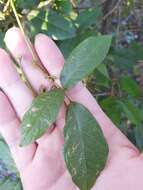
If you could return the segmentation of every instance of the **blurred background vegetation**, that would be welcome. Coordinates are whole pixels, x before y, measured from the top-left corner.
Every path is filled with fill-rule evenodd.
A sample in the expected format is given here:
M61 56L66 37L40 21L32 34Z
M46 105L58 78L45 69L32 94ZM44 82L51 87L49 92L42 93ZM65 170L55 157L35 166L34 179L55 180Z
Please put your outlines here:
M103 109L111 119L137 147L139 147L142 152L143 148L143 67L143 0L49 0L45 1L35 0L15 0L14 2L27 35L33 41L36 34L40 32L49 35L57 44L67 59L69 54L81 41L90 36L101 34L113 34L113 42L109 54L103 63L99 65L91 75L85 81L89 89L95 98L96 98ZM12 163L7 147L2 138L0 141L0 150L6 150L1 152L0 153L0 162L7 166L6 171L9 174L2 175L4 170L0 165L0 190L17 190L22 189L19 180L18 174L13 167L7 165L7 163ZM5 32L11 27L17 24L10 5L9 0L0 0L0 47L5 48L4 39ZM6 159L4 159L6 154Z

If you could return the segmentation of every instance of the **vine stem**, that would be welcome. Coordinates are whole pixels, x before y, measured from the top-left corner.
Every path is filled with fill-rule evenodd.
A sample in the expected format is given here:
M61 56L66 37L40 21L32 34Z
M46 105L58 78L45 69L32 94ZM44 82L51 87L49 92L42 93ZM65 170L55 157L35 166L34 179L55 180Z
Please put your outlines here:
M9 0L11 6L17 22L20 29L24 38L28 48L32 56L33 62L32 60L33 65L37 66L45 72L43 73L47 73L47 72L44 66L41 66L43 65L39 63L40 61L37 55L36 54L36 53L33 48L29 39L26 34L19 18L18 13L15 7L13 0Z
M14 4L13 0L10 0L10 3L14 14L16 18L16 20L19 26L21 31L23 34L24 36L25 34L25 33L22 25L18 16L18 14Z
M50 76L50 75L46 69L41 65L43 64L38 64L39 61L40 63L40 61L37 56L35 51L33 49L31 45L31 43L29 39L25 33L24 29L19 18L18 13L15 7L13 0L9 0L11 6L17 22L20 29L25 39L27 45L31 53L33 60L34 65L38 67L38 69L42 69L43 70L46 75L47 73L47 75L50 80L51 78L53 82L55 87L59 88L63 90L64 90L61 86L56 83L54 77ZM68 97L66 93L65 92L65 97L71 102L70 98ZM26 75L24 71L23 72L23 68L22 71L25 77L26 77Z
M18 13L15 7L13 0L9 0L14 14L19 27L24 37L28 47L32 55L34 62L36 61L35 58L34 53L31 46L29 42L29 40L26 36L25 32L22 25L18 15Z

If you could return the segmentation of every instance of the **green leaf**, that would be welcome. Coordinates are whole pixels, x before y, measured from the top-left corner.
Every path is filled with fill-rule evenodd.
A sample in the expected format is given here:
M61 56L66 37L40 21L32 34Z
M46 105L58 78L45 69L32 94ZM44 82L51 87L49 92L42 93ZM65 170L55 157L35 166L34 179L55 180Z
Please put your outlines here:
M142 151L143 151L143 128L142 124L137 126L134 128L135 133L136 143L137 147Z
M29 9L35 6L39 3L39 0L17 0L15 1L16 7L24 9L25 7L25 9Z
M105 36L90 37L85 40L81 43L75 48L67 59L63 69L61 73L61 75L60 79L62 84L64 88L69 88L76 84L77 82L81 80L93 71L105 58L109 50L111 43L111 41L112 37L108 35L103 35Z
M97 70L103 75L104 75L105 78L110 79L109 76L107 68L105 64L101 64L97 66Z
M19 173L14 162L14 160L13 160L9 149L8 146L2 138L0 138L0 151L1 149L0 154L0 160L4 160L3 161L6 166L6 167L8 170L9 171L12 173L16 173L18 177L19 175Z
M72 5L70 1L71 0L55 0L55 3L56 7L55 8L56 10L61 12L61 13L69 15L72 10Z
M27 145L33 142L42 136L53 123L56 119L60 108L63 103L64 99L64 93L63 91L59 89L55 89L48 92L45 92L43 93L33 100L33 102L30 108L25 114L22 122L21 131L22 135L21 144L23 146Z
M1 183L0 184L0 190L23 190L20 180L17 180L13 181L9 179L11 178L7 178Z
M109 96L111 97L104 98L104 99L100 101L100 105L105 112L117 126L118 125L121 123L121 116L122 110L120 106L118 105L118 101L115 97Z
M73 49L80 43L87 38L91 36L97 36L97 32L96 32L92 30L86 30L84 31L83 31L79 33L78 34L77 36L71 39L69 39L65 40L60 43L59 47L63 54L65 59L67 59Z
M97 24L96 23L100 18L102 15L102 11L101 7L95 7L97 8L92 9L94 8L87 9L80 12L75 22L76 22L77 25L80 30L85 30L83 29L87 28L93 24Z
M128 76L123 76L120 81L121 89L129 94L130 96L138 98L136 97L139 97L141 94L141 92L139 87L135 80L134 80Z
M1 136L0 138L0 169L0 190L20 190L24 189L22 187L21 181L19 177L19 173L17 169L16 168L14 161L12 158L8 145L5 142Z
M133 69L133 68L138 60L142 60L143 58L143 48L141 44L137 43L133 43L127 48L118 48L113 50L112 59L113 63L121 69Z
M132 123L136 125L140 124L141 120L142 122L142 117L141 112L135 103L132 102L134 101L129 100L125 100L123 101L119 101L119 105L120 104L122 108L124 113L126 116Z
M101 130L95 119L87 109L80 104L76 103L71 103L69 107L68 108L68 112L66 120L66 125L64 131L65 142L64 147L64 155L66 164L69 171L75 184L81 189L79 190L89 190L91 189L100 173L103 169L105 165L107 159L108 153L108 146Z
M5 48L4 38L4 34L0 29L0 46L1 48Z
M54 11L34 11L34 10L30 12L28 16L29 24L28 22L27 26L32 34L32 36L33 36L41 32L50 36L55 40L63 40L67 39L72 38L75 36L75 29L71 21L67 19L62 15Z
M110 80L106 65L102 63L103 64L98 65L93 74L94 74L94 75L96 79L96 85L101 86L107 87L108 89L109 85L109 82Z

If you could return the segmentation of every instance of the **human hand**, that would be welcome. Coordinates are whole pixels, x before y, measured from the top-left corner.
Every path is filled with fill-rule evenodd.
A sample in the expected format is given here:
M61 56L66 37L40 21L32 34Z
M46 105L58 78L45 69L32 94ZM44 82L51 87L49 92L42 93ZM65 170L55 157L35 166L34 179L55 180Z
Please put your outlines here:
M25 112L30 105L34 97L32 92L20 78L9 56L4 50L0 49L0 87L3 89L4 93L0 92L0 132L3 136L8 144L12 154L20 173L24 189L25 190L79 190L73 183L69 174L65 166L62 154L62 147L64 142L63 135L63 129L65 121L65 107L61 108L59 115L54 128L50 133L46 133L44 136L34 143L26 147L19 147L20 137L20 122ZM97 180L93 190L136 190L134 189L141 190L143 187L143 182L142 178L143 172L143 157L130 141L126 138L104 113L90 93L82 84L79 84L67 92L71 99L84 105L94 116L100 125L109 146L109 157L105 168ZM20 63L28 79L36 93L38 93L41 86L50 89L50 83L42 71L33 66L32 61L32 57L18 28L11 28L6 34L5 40L8 48L18 62L21 59ZM43 34L36 35L35 44L35 48L42 63L49 73L58 77L64 63L64 59L61 53L52 40Z

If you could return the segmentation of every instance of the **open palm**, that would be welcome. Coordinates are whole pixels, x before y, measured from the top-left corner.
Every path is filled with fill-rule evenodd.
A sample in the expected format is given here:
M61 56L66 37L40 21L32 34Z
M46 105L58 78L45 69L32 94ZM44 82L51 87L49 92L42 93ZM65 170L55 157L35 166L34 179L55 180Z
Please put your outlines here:
M3 90L0 94L0 133L2 134L9 146L14 159L20 172L24 190L78 190L78 188L74 185L68 172L65 166L62 154L62 149L64 141L63 138L63 130L65 119L65 107L63 106L60 111L58 118L51 132L47 132L44 136L34 143L26 147L19 147L20 137L20 121L31 103L34 97L32 92L20 78L8 54L4 50L0 49L0 86ZM81 84L78 85L68 92L67 92L71 99L80 103L87 107L87 108L94 116L100 125L102 129L109 146L109 157L105 168L97 180L96 184L93 188L93 190L114 190L112 189L121 190L141 190L143 187L143 182L142 178L143 174L143 156L114 125L101 109L95 100L86 88ZM32 64L32 57L18 28L12 28L7 33L5 39L8 48L19 63L23 69L31 85L37 94L42 87L50 89L51 84L46 77L44 72L40 70ZM58 77L64 63L64 59L61 53L52 40L48 37L42 34L36 35L35 44L35 49L43 65L51 75Z

